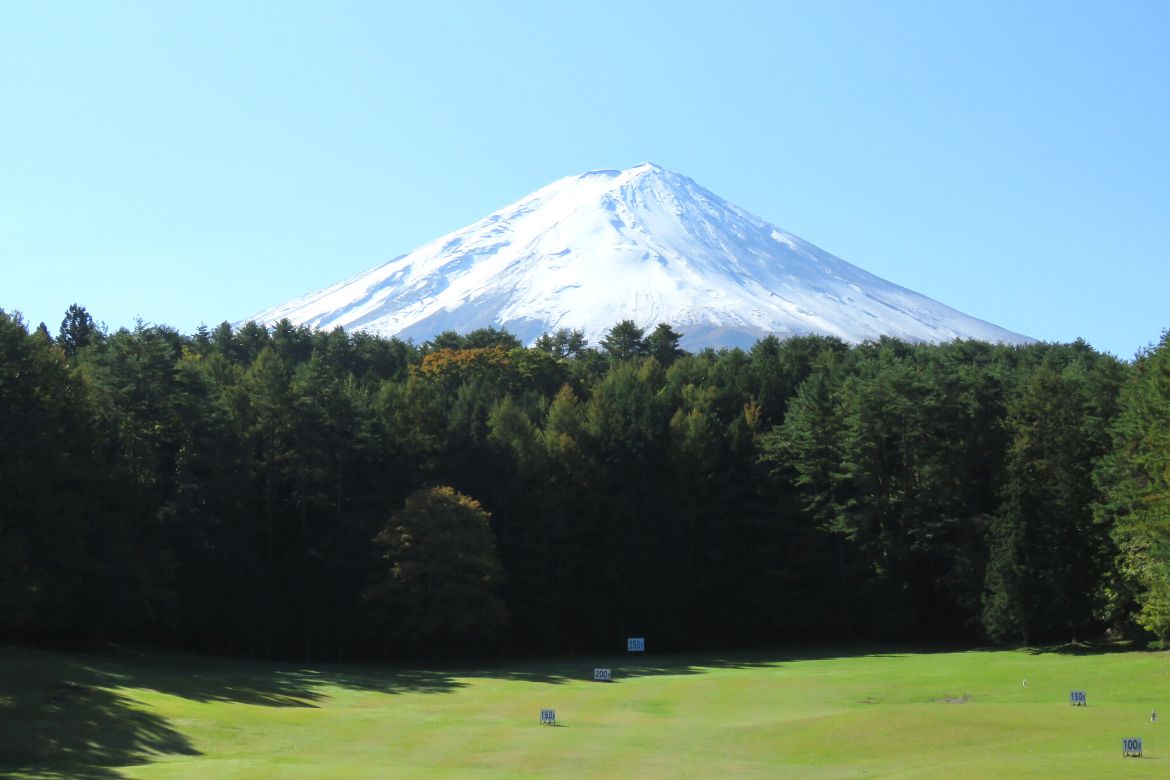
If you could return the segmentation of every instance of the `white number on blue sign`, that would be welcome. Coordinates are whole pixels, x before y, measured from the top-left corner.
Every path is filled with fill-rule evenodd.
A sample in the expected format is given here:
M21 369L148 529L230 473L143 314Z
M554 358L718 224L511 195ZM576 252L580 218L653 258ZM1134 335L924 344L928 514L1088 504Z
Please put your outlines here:
M554 709L542 709L540 713L540 720L542 724L555 725L556 719L556 714Z
M1142 757L1142 738L1128 738L1123 740L1123 756L1131 756Z
M1070 692L1070 706L1087 706L1086 692L1082 690L1074 690Z
M611 681L611 669L607 668L595 668L593 671L593 679L596 681Z
M645 641L643 637L632 637L627 639L627 648L628 652L643 652L645 648Z

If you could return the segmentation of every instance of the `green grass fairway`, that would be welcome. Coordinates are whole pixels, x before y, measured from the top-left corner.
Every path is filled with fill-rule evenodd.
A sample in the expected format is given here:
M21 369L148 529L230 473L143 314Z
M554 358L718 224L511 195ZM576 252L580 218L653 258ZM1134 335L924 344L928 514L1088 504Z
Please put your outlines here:
M881 652L783 652L719 656L614 657L568 661L428 670L378 666L304 666L227 661L151 652L59 653L0 647L0 776L91 778L362 778L454 776L499 777L722 777L1075 778L1170 777L1170 657L1166 653L1053 651ZM1120 740L1133 735L1145 739L1145 758L1122 759ZM593 665L613 667L616 683L591 683ZM1088 708L1069 708L1068 693L1072 688L1087 690ZM556 708L558 727L540 726L539 710ZM1151 708L1164 717L1151 724Z

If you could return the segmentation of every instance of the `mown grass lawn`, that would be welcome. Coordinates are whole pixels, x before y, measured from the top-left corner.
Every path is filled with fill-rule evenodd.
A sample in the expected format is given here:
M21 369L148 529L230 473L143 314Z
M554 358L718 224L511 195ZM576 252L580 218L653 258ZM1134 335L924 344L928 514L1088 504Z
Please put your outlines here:
M0 647L0 776L68 778L209 778L560 777L1037 777L1070 778L1170 777L1170 657L1166 653L1085 651L1075 648L1034 651L907 652L782 650L720 656L618 657L441 669L332 665L303 666L230 661L152 652L59 653ZM1120 740L1131 735L1144 738L1145 758L1122 759ZM607 685L589 680L594 665L613 667L616 681ZM1068 707L1069 689L1086 689L1089 707ZM557 727L539 725L540 708L556 708ZM1165 721L1149 722L1153 709L1166 713Z

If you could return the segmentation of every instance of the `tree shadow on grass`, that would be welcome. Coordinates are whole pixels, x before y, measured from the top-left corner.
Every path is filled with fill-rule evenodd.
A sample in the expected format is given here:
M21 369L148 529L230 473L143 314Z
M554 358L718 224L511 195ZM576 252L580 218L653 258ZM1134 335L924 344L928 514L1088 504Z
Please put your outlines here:
M775 661L748 661L719 658L687 658L667 656L651 661L640 659L634 662L620 656L600 656L588 661L577 659L503 666L482 666L466 670L458 674L463 677L497 679L544 684L561 684L593 680L593 668L611 668L613 675L611 682L616 683L626 679L642 677L700 675L714 668L763 668L778 665Z
M1077 656L1085 656L1148 651L1135 642L1129 641L1103 641L1099 642L1073 642L1056 645L1033 647L1026 648L1028 653L1034 655L1042 655L1053 654Z
M949 652L968 649L952 647L915 647L876 652L871 647L806 646L777 649L736 652L732 653L641 655L599 655L595 657L532 662L520 664L514 662L496 667L487 665L461 672L458 676L491 678L550 684L592 681L593 668L611 668L614 682L641 677L701 675L713 670L778 668L786 664L805 661L819 661L852 658L894 658L915 654Z
M266 707L315 707L325 700L330 687L394 694L413 692L450 692L467 684L442 671L347 666L306 668L290 665L208 658L162 652L141 653L123 650L81 653L64 653L0 647L0 777L75 778L90 780L119 777L118 768L149 763L164 755L199 756L198 746L174 724L134 699L136 690L151 691L205 703L234 703Z
M118 776L112 768L143 763L160 754L199 755L192 743L165 719L148 712L121 693L101 687L106 681L53 654L0 651L0 775L18 774L39 778L110 778Z
M324 664L314 666L220 659L158 651L140 652L121 649L70 654L0 646L0 776L97 780L118 777L118 768L150 763L165 755L200 756L199 745L172 723L135 699L138 692L153 692L203 703L232 703L276 708L321 706L334 688L389 694L453 692L468 685L471 679L499 679L551 684L591 681L593 667L612 667L616 682L639 677L704 674L716 669L770 669L798 661L899 656L970 648L913 648L875 652L872 647L809 646L783 649L724 653L631 656L618 655L458 666L429 669L380 665Z

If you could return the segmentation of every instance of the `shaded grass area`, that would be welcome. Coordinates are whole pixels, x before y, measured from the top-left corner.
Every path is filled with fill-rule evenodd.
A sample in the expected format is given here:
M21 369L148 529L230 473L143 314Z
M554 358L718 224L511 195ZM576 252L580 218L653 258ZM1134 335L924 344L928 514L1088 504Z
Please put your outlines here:
M617 775L851 777L1025 776L1034 777L1163 776L1170 772L1170 745L1147 720L1150 709L1163 708L1170 719L1170 661L1165 653L1127 652L1124 647L1077 645L1021 651L917 650L871 652L864 648L802 648L727 655L627 656L423 669L383 666L271 664L122 650L72 654L0 647L0 776L43 778L312 777ZM1122 761L1119 756L1120 737L1147 736L1147 759ZM1091 708L1074 713L1065 703L1071 688L1088 688ZM536 724L540 707L557 707L560 727L552 730ZM615 684L591 683L593 666L613 667Z
M164 755L199 756L204 754L173 723L125 692L147 691L196 703L240 704L268 708L314 708L323 701L325 688L387 694L448 693L467 686L466 678L492 679L547 685L574 684L591 677L593 664L567 660L534 662L523 665L481 665L458 669L409 669L376 665L360 666L331 665L307 668L298 665L226 660L157 651L110 649L99 652L55 652L8 647L0 648L0 776L17 775L39 778L122 778L117 769L147 764ZM620 665L623 679L663 675L696 675L714 668L739 669L763 668L782 659L823 658L836 654L824 649L793 653L765 653L727 657L602 659Z
M339 667L326 671L295 666L208 658L181 654L110 649L101 652L71 653L4 647L0 649L0 775L17 774L40 778L95 778L122 777L112 769L148 763L160 755L201 755L186 735L127 691L148 691L196 703L232 703L267 708L315 708L324 697L320 690L324 686L391 694L450 691L463 685L445 672L429 670Z

